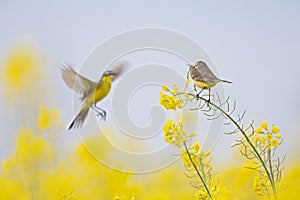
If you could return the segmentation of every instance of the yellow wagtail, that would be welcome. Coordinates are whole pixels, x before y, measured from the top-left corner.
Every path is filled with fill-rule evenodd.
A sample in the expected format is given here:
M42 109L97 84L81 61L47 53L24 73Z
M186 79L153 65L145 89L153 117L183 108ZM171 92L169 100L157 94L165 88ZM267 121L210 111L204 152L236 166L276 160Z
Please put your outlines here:
M73 120L68 127L69 130L73 128L77 128L81 127L88 114L89 109L91 108L96 111L98 116L101 116L105 121L106 117L106 111L96 106L97 102L98 102L108 95L109 91L110 91L112 82L115 78L121 74L123 68L123 64L119 65L113 69L104 72L101 78L98 82L94 82L84 77L79 74L69 65L65 64L62 69L62 77L66 85L83 96L79 99L84 102L79 113Z
M187 65L190 67L187 75L187 78L191 78L194 84L194 88L197 93L196 86L202 90L197 94L198 98L200 94L203 90L209 90L209 98L208 103L210 100L210 89L220 82L231 83L230 81L224 80L217 78L214 74L209 68L206 63L202 61L199 61L194 64L195 65L189 64Z

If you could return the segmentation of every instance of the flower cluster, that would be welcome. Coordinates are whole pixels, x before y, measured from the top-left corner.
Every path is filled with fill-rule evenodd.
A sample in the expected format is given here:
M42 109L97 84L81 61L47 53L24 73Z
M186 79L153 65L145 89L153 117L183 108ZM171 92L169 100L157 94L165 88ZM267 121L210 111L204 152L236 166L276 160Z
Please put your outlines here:
M176 124L173 120L169 119L165 124L163 128L164 138L166 142L171 144L179 148L183 146L181 145L186 142L189 139L195 136L195 133L192 132L188 134L186 132L183 128L183 120L178 120L180 121Z
M175 146L180 147L182 143L186 141L186 134L185 130L182 129L183 123L183 122L184 121L180 120L177 125L173 120L168 120L164 126L163 129L164 137L165 141L169 143L174 145Z
M259 128L256 129L255 133L259 135L256 137L256 141L260 144L265 145L266 148L268 149L273 148L277 148L281 143L282 145L282 139L281 141L282 135L278 132L280 132L280 128L278 126L272 125L271 130L269 130L267 122L265 122L265 121L261 123Z
M210 160L207 159L207 158L210 154L210 152L206 152L202 151L200 146L198 142L196 140L191 147L187 147L187 146L181 148L181 157L182 161L187 169L190 171L194 171L195 170L194 167L198 168L201 169L207 169L201 171L203 172L207 170L209 171L211 167ZM206 176L206 174L203 174L203 176Z
M34 79L39 75L37 74L36 74L38 67L38 54L37 56L35 52L33 52L31 48L25 47L20 47L18 48L13 50L10 56L8 57L4 67L5 67L4 72L4 77L5 81L7 84L6 86L10 88L18 91L26 89L30 89L28 87L32 86L32 84L35 84Z
M135 197L133 197L125 195L116 195L113 200L135 200Z
M194 195L194 199L197 200L202 200L211 199L211 198L207 192L204 187L200 188ZM216 196L219 191L219 189L215 186L213 187L211 187L210 190L212 196Z
M38 95L40 98L41 87L41 83L45 84L45 80L43 80L43 74L41 70L41 67L43 63L43 59L41 55L35 51L33 46L22 45L17 47L13 49L8 57L4 61L3 66L3 70L1 74L1 80L3 84L3 90L10 103L11 102L16 103L20 96L25 95L27 100L30 99L30 96Z
M189 154L188 156L188 154L185 148L183 146L181 149L181 158L185 166L188 168L192 167L192 165L191 161L192 160L192 162L198 167L200 164L200 159L201 155L200 146L198 142L194 142L192 146L189 149ZM190 159L189 157L190 155L191 159L190 161Z
M60 112L56 109L52 109L45 107L41 107L40 111L39 112L38 121L38 125L39 129L43 131L46 130L50 129L52 127L57 127L61 126L62 122L61 121L61 116Z
M160 95L161 95L160 100L160 104L166 108L168 110L174 110L181 109L182 107L182 103L181 99L178 99L174 96L165 95L165 94L161 92Z
M263 175L265 176L257 175L254 177L253 186L253 190L258 193L257 194L261 195L266 193L268 192L267 188L270 187L265 184L268 184L268 178L266 174Z
M170 90L167 86L163 86L162 89L164 92L161 91L160 94L160 104L166 108L168 110L177 110L182 108L183 106L184 100L181 98L177 98L177 96L180 92L179 88L174 84L172 89ZM169 95L168 95L163 92L169 93Z

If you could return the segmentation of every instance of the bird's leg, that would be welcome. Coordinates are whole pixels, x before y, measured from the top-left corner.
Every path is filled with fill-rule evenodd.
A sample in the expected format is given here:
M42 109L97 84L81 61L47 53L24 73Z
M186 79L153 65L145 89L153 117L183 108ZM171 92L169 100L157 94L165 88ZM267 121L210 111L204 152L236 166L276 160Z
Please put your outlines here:
M211 89L209 89L209 98L207 103L208 107L210 103L210 95Z
M98 112L100 111L96 109L94 105L90 107L95 111L97 116L99 116L103 113Z
M197 93L197 89L194 83L194 89L196 96L196 101L198 102L200 100L198 94ZM201 92L201 91L200 90L200 92Z
M201 91L195 96L198 98L200 97L200 95L204 89L199 90Z
M95 103L92 107L95 112L96 110L97 115L96 113L97 116L101 116L101 117L105 122L106 118L106 111L105 110L101 108L96 106L96 105Z
M96 106L96 104L93 106L97 109L100 114L101 117L105 122L106 118L106 111L105 110L101 108ZM101 114L99 111L99 110L102 112Z
M195 84L194 85L194 90L197 95L197 90Z
M106 111L105 110L101 108L96 106L96 105L95 103L94 107L99 110L103 112L105 115L106 113Z

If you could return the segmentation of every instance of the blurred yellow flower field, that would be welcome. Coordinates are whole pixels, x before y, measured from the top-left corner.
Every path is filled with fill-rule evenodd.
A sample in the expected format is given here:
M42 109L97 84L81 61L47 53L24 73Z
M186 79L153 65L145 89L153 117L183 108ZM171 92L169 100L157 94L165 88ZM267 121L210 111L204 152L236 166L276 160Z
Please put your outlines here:
M184 146L189 139L194 137L194 133L186 133L184 129L184 121L175 122L171 119L162 127L161 140L177 147L181 158L173 165L156 172L144 174L125 173L120 171L108 168L91 155L82 144L72 146L72 150L62 157L55 143L64 135L64 123L62 119L62 111L49 106L44 102L34 104L30 100L21 104L16 103L25 96L43 96L42 90L37 89L36 83L42 81L40 77L46 77L39 62L41 58L30 49L23 48L12 51L4 65L2 78L6 100L9 104L13 102L11 109L16 113L23 113L33 119L33 123L25 117L21 119L22 124L15 128L15 133L0 133L10 135L16 135L14 152L1 162L0 179L0 199L7 200L55 199L74 200L82 199L87 200L99 199L104 200L140 200L209 199L208 193L202 186L201 190L194 185L203 184L194 181L195 171L193 165L200 169L199 173L211 193L212 199L273 199L273 196L260 193L266 185L268 177L259 175L255 171L248 168L251 163L246 160L238 166L230 165L224 166L218 171L210 171L214 163L211 152L203 152L197 140L189 146ZM284 163L284 167L277 187L278 199L300 199L298 188L300 181L300 162ZM264 122L256 129L254 141L258 148L270 150L279 148L284 140L284 133L281 134L278 126L271 126ZM186 103L191 101L190 97L185 91L181 94L186 97L186 101L174 95L180 92L176 85L172 90L164 86L163 91L170 94L169 96L162 92L160 102L166 109L175 110L180 109ZM97 134L92 134L82 139L92 147L94 151L100 152L105 156L115 153L103 142L101 146L94 142L100 138ZM31 107L37 112L28 113ZM260 155L267 156L266 152Z

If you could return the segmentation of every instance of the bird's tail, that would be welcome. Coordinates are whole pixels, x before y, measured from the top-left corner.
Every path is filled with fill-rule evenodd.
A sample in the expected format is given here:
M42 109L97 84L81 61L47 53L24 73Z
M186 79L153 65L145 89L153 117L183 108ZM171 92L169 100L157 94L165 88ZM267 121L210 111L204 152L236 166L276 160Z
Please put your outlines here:
M87 116L89 111L89 107L83 107L76 117L73 120L70 124L68 128L68 130L72 129L73 128L80 128L82 125Z
M233 83L231 81L223 80L219 80L225 83Z

